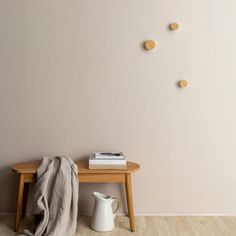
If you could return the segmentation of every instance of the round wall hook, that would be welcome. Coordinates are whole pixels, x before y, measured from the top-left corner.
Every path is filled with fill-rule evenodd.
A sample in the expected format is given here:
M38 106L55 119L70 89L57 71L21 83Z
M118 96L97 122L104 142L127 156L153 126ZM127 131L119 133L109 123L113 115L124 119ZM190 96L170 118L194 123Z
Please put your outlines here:
M154 49L156 44L154 40L146 40L144 44L144 46L146 50L150 50Z
M174 30L172 31L177 30L179 29L179 24L176 22L174 22L169 25L170 30Z
M182 88L186 88L188 85L189 84L187 80L180 80L178 83L179 87Z

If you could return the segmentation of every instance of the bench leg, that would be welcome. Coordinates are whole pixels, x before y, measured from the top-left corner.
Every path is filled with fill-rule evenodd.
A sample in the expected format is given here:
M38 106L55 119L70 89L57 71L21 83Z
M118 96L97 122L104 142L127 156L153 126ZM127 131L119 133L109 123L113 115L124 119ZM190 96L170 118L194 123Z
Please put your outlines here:
M124 175L126 175L125 181L126 193L127 202L128 212L128 214L130 223L130 227L131 231L135 231L135 224L133 208L133 203L132 192L131 175L132 174L128 173Z
M15 223L14 228L15 232L18 232L19 231L20 219L20 215L22 207L23 200L24 184L24 174L19 174L18 188L17 203L16 208Z
M23 200L22 215L23 219L26 215L27 203L29 188L29 183L25 183L24 185Z

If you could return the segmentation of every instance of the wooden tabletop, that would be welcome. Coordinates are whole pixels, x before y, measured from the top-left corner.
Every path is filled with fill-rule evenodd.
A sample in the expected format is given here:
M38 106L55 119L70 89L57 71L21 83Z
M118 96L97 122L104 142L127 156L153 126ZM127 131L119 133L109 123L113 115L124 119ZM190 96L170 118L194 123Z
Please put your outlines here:
M127 161L127 169L122 170L114 169L107 169L97 170L88 169L88 160L79 160L75 162L78 166L78 170L79 174L83 174L108 173L129 173L134 172L140 169L140 165L134 162ZM31 162L18 163L12 166L12 170L17 173L32 174L36 174L37 170L41 162L42 161L29 161Z

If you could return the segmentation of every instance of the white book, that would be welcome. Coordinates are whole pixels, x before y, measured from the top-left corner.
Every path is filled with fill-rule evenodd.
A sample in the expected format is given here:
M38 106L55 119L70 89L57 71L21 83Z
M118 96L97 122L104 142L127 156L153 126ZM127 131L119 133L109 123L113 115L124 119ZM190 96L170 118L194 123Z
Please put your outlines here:
M124 155L121 153L108 153L102 152L104 153L98 152L100 153L95 153L94 157L96 158L94 159L124 159Z
M125 165L89 165L89 169L111 169L109 170L113 169L117 169L124 170L128 167Z
M93 165L126 165L127 163L127 161L123 159L124 160L120 159L98 159L90 158L89 161L89 166L90 164Z

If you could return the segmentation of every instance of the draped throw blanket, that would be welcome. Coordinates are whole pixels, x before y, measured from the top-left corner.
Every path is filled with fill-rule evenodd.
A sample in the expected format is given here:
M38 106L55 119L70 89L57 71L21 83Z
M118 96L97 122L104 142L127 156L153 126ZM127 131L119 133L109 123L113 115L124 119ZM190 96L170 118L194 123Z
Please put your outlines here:
M72 236L76 233L78 205L78 182L77 173L78 175L77 165L70 158L61 156L63 157L44 157L40 166L37 171L37 181L33 198L32 213L34 218L39 220L38 224L34 233L31 233L26 229L23 234L25 236Z

